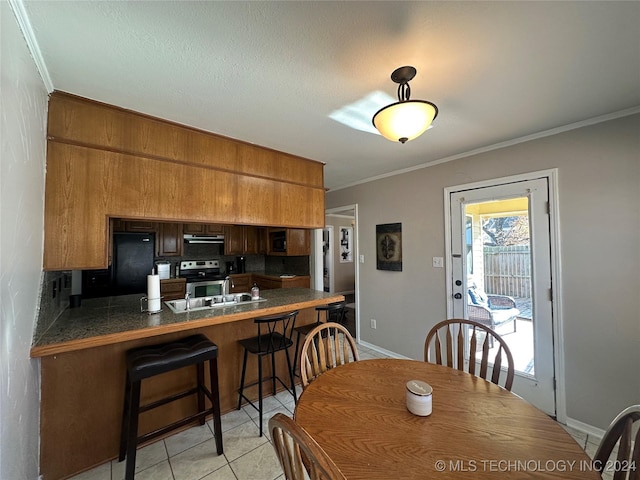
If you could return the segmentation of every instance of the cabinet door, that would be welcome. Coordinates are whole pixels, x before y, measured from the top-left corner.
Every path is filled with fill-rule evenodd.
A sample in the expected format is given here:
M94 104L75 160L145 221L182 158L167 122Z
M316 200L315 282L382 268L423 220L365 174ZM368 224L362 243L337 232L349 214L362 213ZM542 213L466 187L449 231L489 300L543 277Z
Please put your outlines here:
M126 227L125 223L122 219L116 218L111 218L110 221L112 226L111 231L112 229L112 233L115 232L124 232L126 231Z
M282 288L282 280L275 278L271 278L267 276L254 276L254 280L257 284L259 288L264 290Z
M257 243L257 249L256 253L260 255L266 255L268 251L268 242L267 227L255 227L256 231Z
M287 255L298 256L310 255L310 232L306 229L287 229Z
M224 225L218 224L205 224L205 233L209 234L222 235L224 234Z
M283 241L288 242L287 234L286 229L282 228L267 228L267 254L271 256L283 256L287 255L286 250L274 250L275 246L280 244Z
M245 226L244 229L245 247L244 254L258 254L258 231L257 227Z
M183 225L183 233L186 234L204 234L205 232L205 228L206 224L190 223L186 223L184 224Z
M233 281L233 285L231 288L231 293L241 293L250 292L252 281L251 282L252 274L232 274L231 277Z
M168 280L161 280L160 283L161 295L165 301L168 300L182 299L185 298L186 290L186 283L183 278L182 281L175 279L170 279Z
M244 226L226 226L224 230L225 239L224 242L224 251L225 255L240 255L244 254Z
M161 223L159 226L158 243L159 247L158 256L182 256L183 252L183 237L182 224L168 223Z
M189 223L185 223L183 226L183 234L201 234L224 235L224 226L220 224Z
M157 227L154 222L138 221L125 221L125 231L130 232L137 232L152 233L156 232Z

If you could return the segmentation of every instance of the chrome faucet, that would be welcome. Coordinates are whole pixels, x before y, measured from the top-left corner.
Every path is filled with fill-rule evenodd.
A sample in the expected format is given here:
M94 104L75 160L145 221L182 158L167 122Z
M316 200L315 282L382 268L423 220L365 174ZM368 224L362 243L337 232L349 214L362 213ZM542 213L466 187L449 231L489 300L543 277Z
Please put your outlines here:
M226 276L224 280L222 292L223 295L226 295L230 293L230 288L235 288L235 284L234 284L232 279L230 276Z
M189 311L190 309L190 299L191 295L190 292L186 292L185 297L186 304L185 307L186 311Z

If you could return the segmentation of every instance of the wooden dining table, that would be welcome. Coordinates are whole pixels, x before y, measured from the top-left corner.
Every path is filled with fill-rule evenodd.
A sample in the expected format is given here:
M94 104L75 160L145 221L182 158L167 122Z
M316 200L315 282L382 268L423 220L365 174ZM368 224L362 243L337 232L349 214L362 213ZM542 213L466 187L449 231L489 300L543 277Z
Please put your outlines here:
M442 366L419 361L396 359L375 359L358 361L331 369L314 380L302 393L296 406L294 417L321 446L349 480L396 479L523 479L601 479L587 454L557 422L520 397L494 384L464 372ZM432 386L432 413L428 416L416 416L408 411L406 405L406 383L411 380L421 380Z

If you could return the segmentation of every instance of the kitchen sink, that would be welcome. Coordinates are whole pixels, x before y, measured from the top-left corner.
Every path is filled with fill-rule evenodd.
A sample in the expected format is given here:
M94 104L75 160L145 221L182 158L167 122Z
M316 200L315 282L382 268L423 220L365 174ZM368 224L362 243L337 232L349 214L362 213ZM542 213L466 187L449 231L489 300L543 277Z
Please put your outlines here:
M198 311L215 309L217 308L248 304L266 301L267 300L261 297L253 301L250 293L234 293L226 295L219 295L211 297L203 297L193 298L189 300L189 309L186 308L187 302L185 299L180 299L163 302L175 313L185 313L189 311Z

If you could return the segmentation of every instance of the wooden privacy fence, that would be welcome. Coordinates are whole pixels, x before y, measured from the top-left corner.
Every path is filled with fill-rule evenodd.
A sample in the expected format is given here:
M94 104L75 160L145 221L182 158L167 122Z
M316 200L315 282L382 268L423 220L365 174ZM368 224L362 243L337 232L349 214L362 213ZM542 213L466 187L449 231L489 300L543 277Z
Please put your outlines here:
M519 245L517 246L483 246L485 292L492 294L507 295L514 297L523 297L527 298L531 296L531 258L529 245Z

